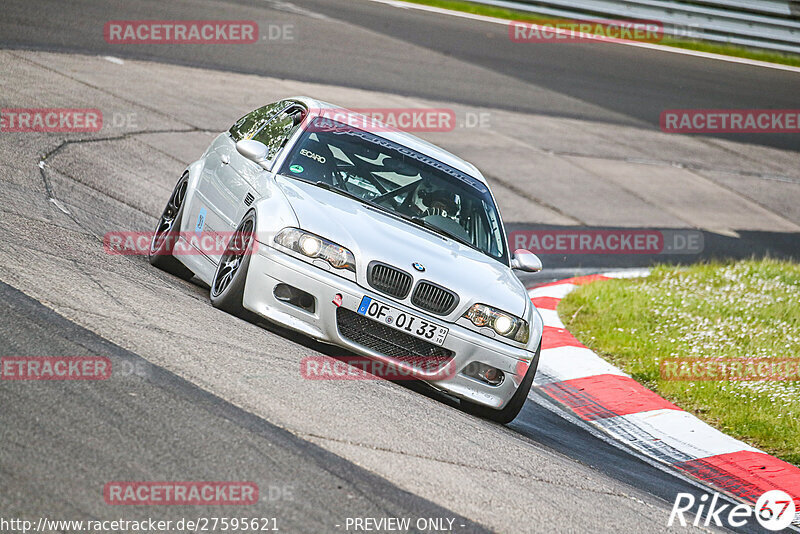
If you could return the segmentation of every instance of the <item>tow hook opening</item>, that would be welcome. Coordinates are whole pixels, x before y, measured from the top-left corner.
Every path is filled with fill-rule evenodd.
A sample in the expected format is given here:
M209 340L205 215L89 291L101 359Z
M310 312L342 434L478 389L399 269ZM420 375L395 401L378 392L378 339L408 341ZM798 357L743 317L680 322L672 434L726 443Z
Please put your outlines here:
M314 297L310 294L297 288L284 283L278 283L275 287L273 292L276 299L282 302L304 310L310 313L314 313L316 305Z
M478 362L472 362L466 366L463 372L465 375L478 380L492 386L499 386L504 380L504 372L491 366Z

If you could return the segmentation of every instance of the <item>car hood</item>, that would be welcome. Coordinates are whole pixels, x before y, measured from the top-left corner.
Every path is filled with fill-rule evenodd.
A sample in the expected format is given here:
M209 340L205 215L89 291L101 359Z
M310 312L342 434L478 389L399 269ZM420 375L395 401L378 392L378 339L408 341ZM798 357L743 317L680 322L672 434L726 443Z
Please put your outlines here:
M475 303L486 304L524 318L528 297L523 285L510 268L473 249L385 213L355 200L308 183L278 175L276 181L294 210L301 228L337 243L351 250L356 257L358 283L366 288L366 266L373 261L380 261L404 270L414 277L414 281L425 279L452 290L460 296L459 304L451 315L454 319ZM418 272L412 266L416 261L425 267L425 272Z

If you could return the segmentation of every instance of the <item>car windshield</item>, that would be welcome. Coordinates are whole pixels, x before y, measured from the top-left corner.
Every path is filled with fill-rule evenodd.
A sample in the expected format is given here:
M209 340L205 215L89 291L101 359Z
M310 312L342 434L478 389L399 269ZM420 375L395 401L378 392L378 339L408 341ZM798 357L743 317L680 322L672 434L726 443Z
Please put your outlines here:
M504 236L498 213L487 186L480 181L435 159L377 135L322 117L317 117L308 126L282 166L281 174L320 184L331 189L336 189L365 203L379 207L466 244L502 262L507 263Z

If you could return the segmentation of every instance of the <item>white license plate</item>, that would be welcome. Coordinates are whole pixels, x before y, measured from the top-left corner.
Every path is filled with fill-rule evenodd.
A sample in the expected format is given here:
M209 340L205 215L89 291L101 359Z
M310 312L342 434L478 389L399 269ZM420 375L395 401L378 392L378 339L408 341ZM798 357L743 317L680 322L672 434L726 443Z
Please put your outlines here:
M439 326L419 317L405 312L364 295L358 308L357 313L382 323L413 336L441 346L444 342L449 331L446 327Z

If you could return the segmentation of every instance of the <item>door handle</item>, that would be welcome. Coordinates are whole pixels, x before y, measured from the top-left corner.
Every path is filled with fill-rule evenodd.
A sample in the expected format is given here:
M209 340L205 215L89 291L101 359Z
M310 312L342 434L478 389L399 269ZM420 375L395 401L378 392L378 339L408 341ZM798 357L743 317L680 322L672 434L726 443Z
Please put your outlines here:
M226 165L230 163L230 158L228 155L224 154L221 157L221 159L222 163Z

